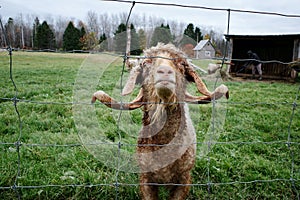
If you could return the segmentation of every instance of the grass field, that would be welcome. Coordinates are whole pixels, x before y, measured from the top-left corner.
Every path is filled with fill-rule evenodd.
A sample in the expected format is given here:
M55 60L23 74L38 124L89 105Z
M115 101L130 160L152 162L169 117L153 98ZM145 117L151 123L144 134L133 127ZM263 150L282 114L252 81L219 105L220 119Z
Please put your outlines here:
M83 116L91 107L88 101L92 93L87 96L85 92L101 89L115 97L120 89L119 83L122 67L122 60L115 58L99 56L108 62L102 65L96 61L91 62L88 54L66 54L13 52L13 77L18 89L18 97L21 101L16 104L21 117L22 128L20 133L18 118L12 102L5 99L14 97L15 93L9 74L9 58L6 52L0 52L0 159L0 199L17 199L12 186L16 182L21 199L115 199L117 194L120 199L139 199L138 174L119 171L110 165L116 160L112 157L106 159L100 155L118 156L118 152L110 146L117 143L135 144L142 113L135 111L124 115L120 122L116 122L119 112L114 112L99 104L95 104L96 119L100 137L112 145L84 146L80 145L86 138L97 139L97 133L86 131L83 136L77 122L82 118L76 116L76 108L83 109ZM194 186L191 187L189 199L296 199L300 189L300 117L299 106L295 110L292 120L293 103L299 92L299 83L289 83L245 80L224 83L229 87L231 98L221 105L226 105L226 116L221 112L220 118L224 117L225 123L217 134L217 143L205 154L201 154L206 144L201 144L209 130L212 116L212 105L191 105L190 109L197 134L199 155L194 169L192 173ZM81 84L77 75L93 63L100 64L91 67L86 79L87 83L96 83L96 85L86 85L76 89ZM20 148L20 174L16 181L18 164L18 154L14 144L19 138L23 145ZM124 146L124 151L134 153L134 146ZM121 185L115 188L116 178ZM126 120L128 116L133 124L128 124ZM191 87L190 91L195 92L195 88ZM80 104L71 104L80 100ZM111 152L107 155L106 150ZM299 105L299 98L296 102Z

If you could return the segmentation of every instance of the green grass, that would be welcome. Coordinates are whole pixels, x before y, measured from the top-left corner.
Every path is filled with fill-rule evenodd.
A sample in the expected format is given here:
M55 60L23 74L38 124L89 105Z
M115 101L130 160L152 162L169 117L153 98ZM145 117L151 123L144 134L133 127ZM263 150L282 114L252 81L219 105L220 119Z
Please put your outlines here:
M18 189L22 199L115 199L116 191L114 184L116 180L116 171L111 165L115 160L113 156L117 157L116 146L104 145L94 146L58 146L68 144L80 144L81 129L76 122L74 112L75 105L70 104L75 98L73 89L76 84L77 75L83 65L89 63L84 59L89 55L83 54L66 54L13 52L13 76L18 89L18 98L22 100L30 100L30 102L21 101L17 105L22 121L22 131L20 135L18 118L11 101L0 100L0 143L13 143L17 141L19 136L22 144L50 144L50 146L36 145L21 145L20 150L20 175L17 180L17 186L42 186L38 187ZM295 84L276 82L237 81L224 83L229 87L231 96L228 102L223 104L227 111L224 126L217 141L207 155L198 156L195 168L192 173L193 183L199 184L191 188L189 199L295 199L300 189L300 158L299 153L300 131L300 117L299 106L296 108L291 126L289 127L292 111L292 104L298 92L299 84ZM119 111L113 111L100 104L96 104L96 118L99 123L99 134L87 131L86 136L91 138L101 136L103 140L117 143L120 137L123 144L135 144L141 120L141 111L135 111L128 113L124 111L118 124ZM0 187L9 187L13 186L17 172L18 158L14 144L0 144ZM105 65L105 69L97 66L101 73L96 81L95 89L100 89L117 98L120 88L119 83L122 67L122 60L118 59ZM207 136L212 115L212 104L208 105L191 105L190 109L197 133L199 155L204 147L201 143ZM9 59L6 53L0 52L0 98L11 98L16 94L9 78ZM119 199L139 199L138 186L119 185L118 190ZM120 171L117 178L119 183L138 184L138 174ZM12 189L0 189L0 199L16 199L16 195ZM131 155L134 151L134 146L123 145L122 149ZM84 111L90 110L90 105L82 104ZM79 187L64 187L59 185L83 185ZM287 142L289 133L291 142L290 146L282 142ZM221 183L209 186L205 185L208 181L212 183ZM103 156L112 155L103 163ZM292 175L295 180L294 185L289 180ZM190 87L191 93L195 93L195 87ZM45 104L45 102L56 102L57 104ZM122 163L127 160L123 157ZM133 99L134 95L127 98ZM89 89L93 86L85 86Z

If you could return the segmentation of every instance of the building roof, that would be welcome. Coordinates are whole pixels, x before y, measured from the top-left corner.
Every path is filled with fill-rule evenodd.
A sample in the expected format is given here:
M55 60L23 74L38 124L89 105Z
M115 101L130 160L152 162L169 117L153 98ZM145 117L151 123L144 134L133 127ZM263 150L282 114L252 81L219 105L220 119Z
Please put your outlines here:
M209 39L205 39L207 40L202 40L197 44L193 50L201 50L209 41Z
M230 38L235 39L296 39L300 38L300 34L290 34L274 35L234 35L226 34L224 35L226 39L232 39Z

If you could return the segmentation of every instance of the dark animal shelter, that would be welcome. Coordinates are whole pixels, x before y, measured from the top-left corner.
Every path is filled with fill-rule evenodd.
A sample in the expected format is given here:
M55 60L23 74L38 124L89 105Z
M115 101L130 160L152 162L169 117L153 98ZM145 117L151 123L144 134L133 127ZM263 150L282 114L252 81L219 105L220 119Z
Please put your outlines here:
M229 41L229 50L228 55L229 59L234 65L230 65L229 73L234 76L248 77L252 75L250 68L245 68L245 70L241 71L240 70L247 61L243 59L248 59L247 52L250 50L256 53L260 57L262 64L263 78L271 79L292 80L296 79L299 71L300 53L300 34L291 34L289 35L225 35L225 39Z

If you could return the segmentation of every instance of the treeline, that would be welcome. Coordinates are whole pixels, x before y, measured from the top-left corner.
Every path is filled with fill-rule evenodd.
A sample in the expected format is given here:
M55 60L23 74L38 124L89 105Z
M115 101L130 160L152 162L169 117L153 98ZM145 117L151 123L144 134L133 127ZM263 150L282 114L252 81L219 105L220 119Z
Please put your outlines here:
M58 17L55 19L49 17L41 22L38 17L31 15L25 15L20 14L14 18L10 17L5 21L0 17L1 20L4 25L1 30L0 45L3 47L10 45L14 48L39 50L42 49L63 50L67 51L72 50L88 50L107 51L124 52L126 48L126 39L127 41L125 21L127 17L125 13L115 14L98 14L90 10L87 14L86 21L77 20ZM172 21L166 21L165 19L152 16L140 15L131 16L131 54L139 54L146 48L155 45L159 42L167 43L171 42L183 47L185 46L192 47L196 45L201 39L210 39L215 46L217 50L223 48L224 42L222 33L218 32L206 27L198 28L191 23L187 24L182 22Z

